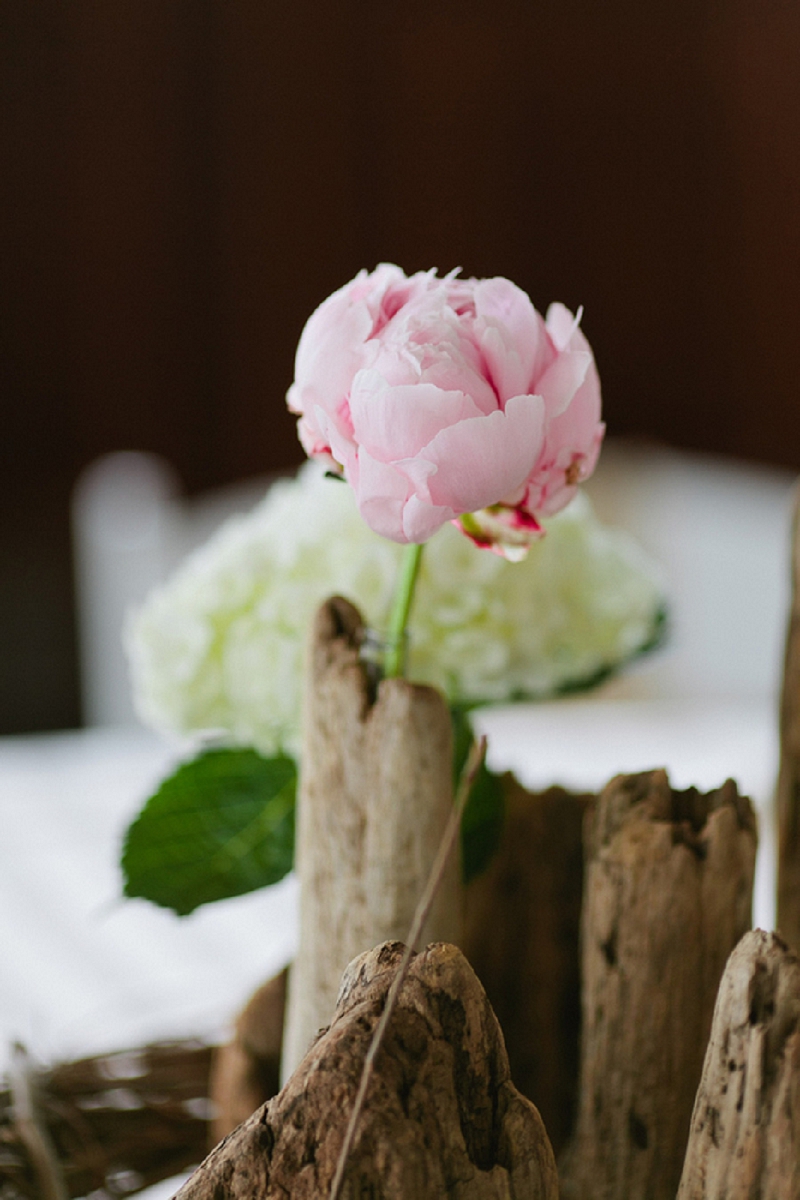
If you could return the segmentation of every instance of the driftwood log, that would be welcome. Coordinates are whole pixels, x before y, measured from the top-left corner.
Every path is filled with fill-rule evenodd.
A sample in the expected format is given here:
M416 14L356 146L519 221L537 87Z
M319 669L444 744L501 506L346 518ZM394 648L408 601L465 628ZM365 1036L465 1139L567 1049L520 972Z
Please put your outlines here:
M464 952L482 982L503 1031L515 1085L538 1106L557 1154L574 1126L577 1096L580 1019L579 933L583 879L583 816L594 797L573 794L555 787L541 793L528 792L509 774L504 777L505 818L500 845L487 870L466 888Z
M300 887L299 944L290 982L282 1069L284 1078L295 1068L321 1026L330 1020L343 970L356 955L385 940L406 938L453 805L451 720L445 700L436 689L390 678L374 686L358 654L365 632L359 613L345 600L334 598L322 606L313 626L305 688L304 730L299 791L296 865ZM460 941L462 896L458 855L452 856L421 941Z
M537 1104L556 1154L574 1125L577 1094L580 1005L579 932L583 867L582 818L594 797L574 794L555 787L540 793L528 792L509 774L503 777L505 816L500 844L488 868L465 889L464 952L484 987L502 1029L515 1086ZM276 1063L280 1056L285 972L256 991L239 1016L231 1043L215 1052L211 1096L216 1114L213 1125L214 1141L218 1141L279 1090Z
M480 1200L485 1197L556 1200L558 1188L554 1156L537 1109L513 1087L500 1029L483 990L460 950L438 943L415 956L377 1059L356 1139L345 1171L343 1198ZM176 1200L281 1200L328 1196L371 1036L404 947L390 942L362 955L346 969L333 1023L321 1034L283 1090L217 1147L179 1192Z
M611 780L588 819L586 889L582 920L582 1039L578 1121L575 1136L562 1164L562 1195L568 1200L674 1200L680 1178L696 1091L700 1080L718 986L728 955L749 927L756 844L755 821L750 802L740 797L731 781L714 793L673 792L663 770Z
M730 957L719 991L712 1031L692 1120L691 1134L678 1200L800 1200L800 961L779 936L758 930L746 935Z
M778 886L777 923L782 935L794 949L800 950L800 487L796 493L791 551L791 603L787 629L780 713L780 763L777 790L778 857Z
M20 1120L20 1098L11 1087L0 1089L0 1194L7 1200L53 1200L54 1196L82 1197L90 1193L98 1200L116 1200L175 1175L202 1160L207 1148L209 1107L208 1084L211 1049L198 1041L162 1044L60 1064L49 1069L30 1070L24 1083L32 1112ZM54 1157L49 1163L42 1160L42 1146L46 1157L51 1151Z

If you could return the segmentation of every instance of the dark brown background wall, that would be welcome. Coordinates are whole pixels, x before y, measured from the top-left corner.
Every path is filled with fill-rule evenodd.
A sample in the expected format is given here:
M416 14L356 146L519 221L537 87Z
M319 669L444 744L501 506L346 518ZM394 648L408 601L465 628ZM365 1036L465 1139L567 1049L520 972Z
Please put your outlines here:
M461 265L468 274L508 274L541 306L556 298L585 307L584 325L600 362L609 428L800 468L800 416L796 380L800 283L800 7L792 0L558 0L407 0L400 6L377 0L112 0L0 0L0 94L2 98L2 443L0 469L0 732L55 727L78 721L68 530L68 494L81 468L105 450L155 449L174 461L191 491L297 461L293 426L283 408L297 336L310 309L363 265L395 260L407 270Z

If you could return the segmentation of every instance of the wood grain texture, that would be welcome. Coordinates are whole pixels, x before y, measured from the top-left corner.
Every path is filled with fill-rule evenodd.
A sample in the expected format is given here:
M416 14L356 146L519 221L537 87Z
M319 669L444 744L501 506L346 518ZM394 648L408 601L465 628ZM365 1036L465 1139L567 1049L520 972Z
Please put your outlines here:
M800 489L795 498L791 553L791 602L787 627L780 713L780 761L776 800L778 829L778 900L777 923L783 937L796 949L800 949Z
M505 817L500 845L488 868L466 887L463 950L484 988L501 1025L515 1086L538 1106L557 1154L572 1129L577 1105L580 1000L579 933L583 870L582 818L593 798L554 787L540 793L528 792L510 773L503 777ZM285 972L260 987L238 1016L233 1041L215 1052L210 1094L218 1112L211 1133L217 1142L279 1090L274 1065L280 1054Z
M354 1148L345 1174L344 1197L389 1200L414 1197L455 1200L557 1200L558 1186L553 1154L537 1109L513 1087L500 1029L483 990L461 952L451 945L433 944L415 957L379 1054ZM299 1200L328 1194L368 1045L404 947L389 942L358 957L345 972L333 1022L317 1040L283 1090L217 1147L179 1192L175 1200Z
M290 983L282 1068L284 1079L295 1068L319 1029L330 1021L342 972L353 957L379 942L406 937L452 808L452 735L449 711L439 691L400 679L382 680L374 690L358 654L364 628L359 614L347 601L336 598L321 607L313 628L305 686L303 746L299 787L296 865L300 886L299 944ZM462 892L458 855L452 856L421 940L459 941L462 923Z
M504 777L505 820L500 845L487 870L466 888L464 951L482 983L502 1027L515 1085L538 1105L552 1143L557 1154L572 1130L577 1103L580 996L579 937L583 874L583 817L592 798L553 787L542 793L529 793L510 773Z
M606 787L588 821L586 887L582 921L582 1039L579 1110L576 1134L561 1167L564 1200L673 1199L679 1182L692 1112L710 1029L717 989L728 955L749 926L756 840L754 815L749 801L739 796L731 780L714 793L673 792L663 770L616 778Z
M720 987L711 1036L692 1119L691 1134L678 1196L680 1200L798 1200L800 1196L800 960L778 935L757 930L746 935L732 953Z

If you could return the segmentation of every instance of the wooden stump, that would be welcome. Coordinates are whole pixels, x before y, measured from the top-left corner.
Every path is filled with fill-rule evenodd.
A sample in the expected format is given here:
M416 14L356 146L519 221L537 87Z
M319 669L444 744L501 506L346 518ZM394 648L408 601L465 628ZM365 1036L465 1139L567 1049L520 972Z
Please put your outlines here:
M692 1119L691 1133L678 1200L800 1200L800 961L779 936L758 930L746 935L730 957L719 991L710 1041Z
M663 771L614 779L603 792L588 824L586 890L582 922L583 1008L579 1111L576 1135L562 1165L563 1197L578 1200L674 1200L680 1177L694 1099L700 1078L717 990L727 957L749 926L756 840L753 810L730 781L715 793L673 792Z
M284 1079L293 1070L333 1010L342 972L354 956L382 941L406 937L452 808L452 736L449 710L439 691L400 679L382 680L374 690L358 654L364 631L359 613L346 601L336 598L321 607L313 628L304 694L304 729L299 791L296 865L300 886L299 945L290 983L283 1060ZM458 855L450 862L422 940L460 940L462 895Z
M780 762L777 792L778 855L778 890L777 923L782 934L794 949L800 950L800 490L796 493L791 552L791 603L787 631L780 715Z
M454 947L437 943L415 957L379 1054L353 1149L348 1162L342 1196L351 1200L407 1200L415 1198L458 1200L556 1200L558 1189L554 1158L539 1113L512 1085L500 1030L484 992L463 955ZM345 972L333 1023L318 1039L283 1090L217 1147L179 1192L175 1200L297 1200L328 1195L371 1036L404 947L391 942L358 957Z
M555 786L542 793L527 792L510 773L503 778L505 816L500 845L487 870L467 886L463 950L482 983L503 1031L514 1083L523 1094L536 1101L557 1154L574 1126L577 1099L580 1019L579 931L583 880L583 817L593 797L573 794Z

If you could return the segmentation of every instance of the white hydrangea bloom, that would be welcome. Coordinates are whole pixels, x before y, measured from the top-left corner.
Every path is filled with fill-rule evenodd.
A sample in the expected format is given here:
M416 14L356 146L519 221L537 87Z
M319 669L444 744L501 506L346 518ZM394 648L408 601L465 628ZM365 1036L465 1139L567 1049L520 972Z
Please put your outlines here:
M228 522L204 547L189 557L168 582L156 589L128 622L126 640L137 708L143 719L158 729L182 733L221 729L237 743L254 745L263 752L297 752L304 645L313 613L327 596L340 593L355 602L367 622L380 630L387 618L403 548L374 534L361 519L350 488L325 478L317 463L308 463L294 480L278 482L251 513ZM525 562L512 564L491 553L478 550L454 528L446 525L426 546L412 614L409 671L411 678L440 686L451 701L498 702L517 697L543 697L618 666L652 640L664 602L653 569L627 536L599 525L586 498L580 495L567 509L547 522L547 536L534 544Z

